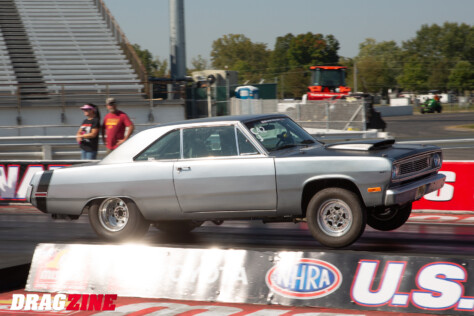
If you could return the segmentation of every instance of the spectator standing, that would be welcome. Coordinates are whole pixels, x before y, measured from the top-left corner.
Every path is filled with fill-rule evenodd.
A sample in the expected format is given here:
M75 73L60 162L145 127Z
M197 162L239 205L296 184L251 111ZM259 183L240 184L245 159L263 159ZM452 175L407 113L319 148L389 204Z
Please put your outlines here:
M80 108L86 117L79 128L76 134L76 139L80 146L81 150L81 159L95 159L97 158L100 123L100 114L97 108L94 104L86 104Z
M132 122L129 118L127 114L117 109L116 100L113 98L108 98L106 101L106 106L109 113L104 117L104 121L102 127L102 133L107 150L107 153L109 153L113 150L119 146L130 137L134 130L134 126Z

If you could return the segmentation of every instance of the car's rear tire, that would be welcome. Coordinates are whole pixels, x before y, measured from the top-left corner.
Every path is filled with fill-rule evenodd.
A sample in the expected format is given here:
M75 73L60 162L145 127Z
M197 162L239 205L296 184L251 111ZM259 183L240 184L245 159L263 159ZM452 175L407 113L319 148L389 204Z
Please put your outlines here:
M149 228L149 222L145 220L135 203L132 200L114 197L93 201L89 209L89 221L96 234L102 238L111 241L115 241L134 240L139 239L145 235Z
M367 224L371 227L377 230L383 231L387 231L394 230L402 226L408 219L411 213L412 209L412 202L402 206L394 207L396 206L386 208L382 207L376 208L368 212L367 219Z
M158 229L166 233L171 234L183 234L188 233L195 229L195 228L200 227L203 223L202 221L188 220L184 220L182 221L162 221L154 222L154 226Z
M351 191L341 188L334 187L321 190L315 194L309 203L306 215L309 229L315 239L325 246L335 248L339 248L348 246L354 242L360 237L364 230L366 225L366 217L365 210L357 194Z

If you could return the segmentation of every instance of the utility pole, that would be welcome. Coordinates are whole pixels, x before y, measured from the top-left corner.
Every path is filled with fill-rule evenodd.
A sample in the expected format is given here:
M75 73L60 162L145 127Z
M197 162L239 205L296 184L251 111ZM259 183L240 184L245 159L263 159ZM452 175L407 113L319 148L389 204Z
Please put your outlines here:
M169 0L170 18L170 61L171 79L179 79L183 80L186 76L186 64L185 41L184 7L184 0Z
M354 62L353 75L354 91L352 92L357 93L358 89L357 80L357 72L358 74L357 68L357 64L355 63Z

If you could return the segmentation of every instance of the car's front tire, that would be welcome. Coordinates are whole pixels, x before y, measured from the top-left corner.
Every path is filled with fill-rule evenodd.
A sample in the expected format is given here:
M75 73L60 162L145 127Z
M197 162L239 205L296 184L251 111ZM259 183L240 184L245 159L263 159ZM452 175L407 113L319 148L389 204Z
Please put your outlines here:
M315 194L309 203L306 214L308 227L314 238L322 244L328 247L339 248L348 246L354 242L360 237L364 230L366 225L366 217L365 210L357 194L351 191L341 188L334 187L321 190Z
M411 213L412 209L412 203L408 203L408 204L401 206L396 207L396 206L386 208L382 207L376 208L368 212L367 219L367 224L371 227L377 230L383 231L387 231L394 230L402 226L408 219Z
M147 233L150 224L146 221L133 201L126 199L115 197L93 201L91 206L89 209L89 221L96 234L102 238L110 241L114 241L134 240L139 239Z

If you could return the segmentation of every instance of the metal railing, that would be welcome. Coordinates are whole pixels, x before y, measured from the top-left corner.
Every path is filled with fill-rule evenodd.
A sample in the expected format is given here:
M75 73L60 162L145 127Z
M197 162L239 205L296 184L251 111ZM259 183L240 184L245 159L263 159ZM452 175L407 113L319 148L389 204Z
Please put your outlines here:
M231 98L230 114L250 114L281 113L287 115L304 127L329 130L350 131L366 131L366 112L364 100L356 100L352 101L342 100L312 101L304 103L296 101L280 102L276 100L246 99Z
M109 97L113 97L120 98L124 104L127 100L134 103L147 102L154 99L153 94L153 85L164 85L165 97L160 99L186 99L186 91L178 85L168 85L167 83L147 81L140 82L136 81L99 82L92 80L89 82L82 83L62 82L46 82L48 93L31 93L25 96L21 93L22 87L28 86L34 84L20 84L16 83L0 84L0 108L17 108L20 113L23 106L58 106L62 108L69 106L75 106L79 103L90 102L101 104ZM168 88L170 87L175 88L175 90Z
M113 35L119 43L127 58L129 60L139 77L141 82L147 81L148 75L146 70L137 54L118 24L113 16L102 0L95 0L96 5L100 13L106 22L108 26L111 30ZM149 87L145 86L146 92L148 92L147 88Z

